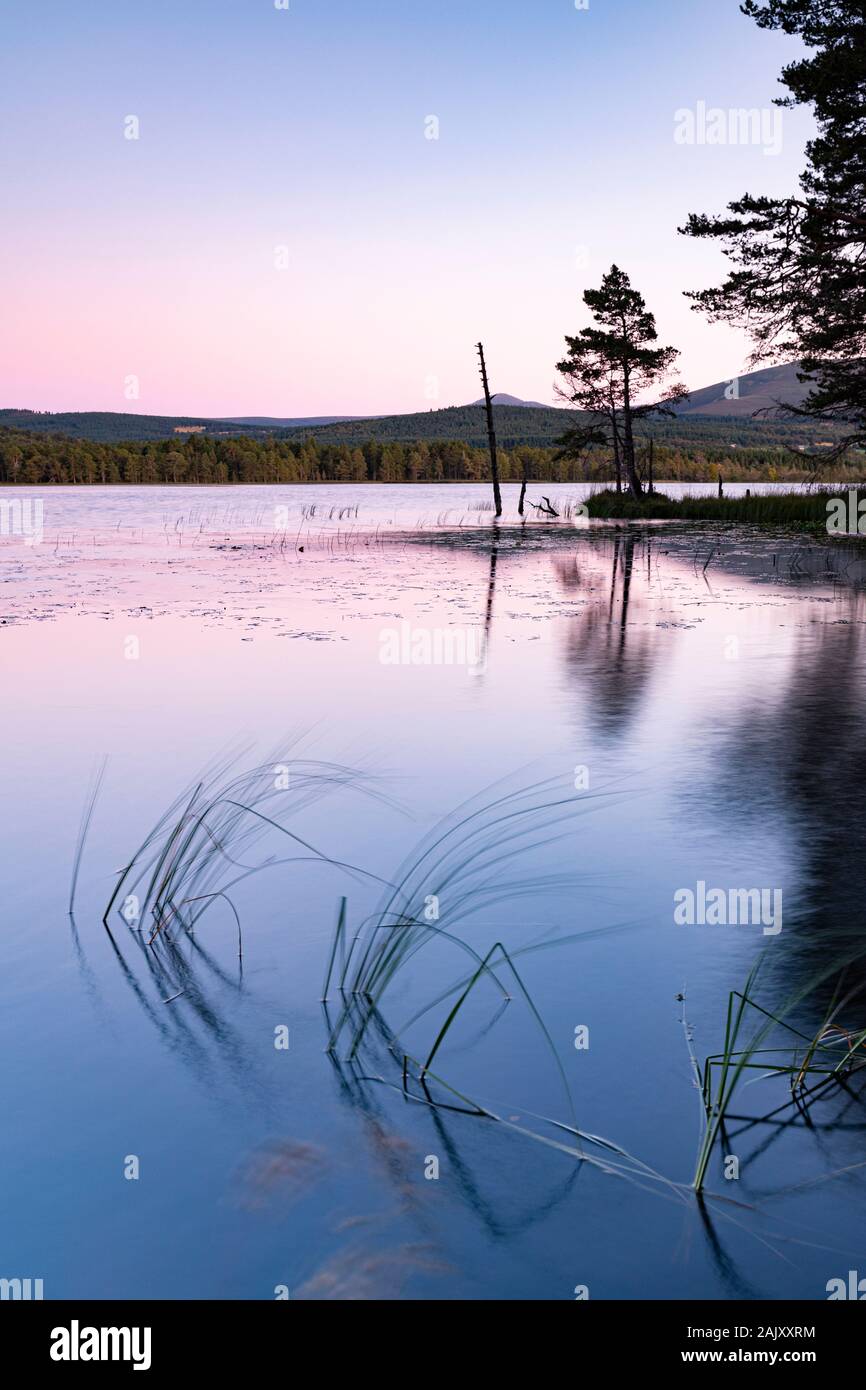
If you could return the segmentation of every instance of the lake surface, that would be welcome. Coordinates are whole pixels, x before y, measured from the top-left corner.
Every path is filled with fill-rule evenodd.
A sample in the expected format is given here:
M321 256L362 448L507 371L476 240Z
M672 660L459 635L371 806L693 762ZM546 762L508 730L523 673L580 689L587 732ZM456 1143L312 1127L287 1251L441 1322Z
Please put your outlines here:
M541 485L563 515L517 526L510 486L503 526L493 529L487 488L467 486L44 489L42 543L0 536L5 908L0 980L2 1276L43 1278L46 1298L490 1298L826 1298L827 1281L866 1265L864 1102L855 1073L798 1102L780 1073L829 1022L840 1060L866 1022L862 928L866 810L866 561L858 548L744 527L576 524L564 519L586 488ZM763 956L752 1001L783 1018L741 1080L708 1168L703 1202L690 1191L705 1117L693 1063L723 1050L728 1000ZM727 925L678 922L675 904L700 886L781 895L776 916ZM69 916L78 827L102 770ZM101 920L123 871L171 806L171 814ZM325 1007L320 1001L342 899L346 900ZM742 1037L751 1039L768 1020L750 1005ZM348 986L373 978L373 999Z

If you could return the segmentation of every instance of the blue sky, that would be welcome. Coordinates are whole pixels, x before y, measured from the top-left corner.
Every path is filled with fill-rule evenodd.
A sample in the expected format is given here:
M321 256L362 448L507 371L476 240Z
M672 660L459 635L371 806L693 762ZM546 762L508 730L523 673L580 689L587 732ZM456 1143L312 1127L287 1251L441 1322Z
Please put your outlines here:
M0 234L8 281L0 350L4 405L155 412L301 414L423 409L476 396L473 343L485 338L495 388L549 401L563 335L587 321L580 294L615 261L628 271L656 313L663 338L682 348L682 375L695 388L743 368L746 338L692 314L681 292L719 280L725 266L717 250L676 236L689 210L718 210L745 190L778 193L794 189L811 123L805 112L784 112L782 153L768 156L761 144L677 145L673 136L678 109L769 107L795 42L760 30L729 0L593 0L581 11L569 0L377 0L291 0L288 12L265 0L165 0L62 3L51 0L3 14L0 173L12 205ZM140 122L137 140L123 135L129 114ZM130 376L140 384L133 402L123 394ZM426 139L431 115L438 120L438 139Z

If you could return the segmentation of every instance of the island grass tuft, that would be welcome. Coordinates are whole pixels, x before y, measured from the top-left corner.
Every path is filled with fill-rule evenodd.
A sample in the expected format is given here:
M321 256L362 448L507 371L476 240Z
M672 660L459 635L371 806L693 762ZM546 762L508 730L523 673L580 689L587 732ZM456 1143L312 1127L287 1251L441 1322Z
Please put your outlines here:
M782 525L827 532L828 502L832 497L845 496L844 489L834 490L817 489L808 491L730 496L688 496L677 499L660 492L656 492L638 497L608 489L594 493L586 502L589 516L594 519L650 520L692 520Z

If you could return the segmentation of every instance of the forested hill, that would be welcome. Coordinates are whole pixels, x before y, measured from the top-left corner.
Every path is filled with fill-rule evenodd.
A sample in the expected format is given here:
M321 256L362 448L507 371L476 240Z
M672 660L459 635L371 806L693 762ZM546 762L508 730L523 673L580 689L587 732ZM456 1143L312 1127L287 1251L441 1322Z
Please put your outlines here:
M370 439L399 442L443 440L462 441L478 446L487 445L486 411L482 405L467 405L415 413L333 423L316 429L315 436L322 442L355 444ZM494 405L494 414L497 439L506 449L524 444L534 447L552 446L574 421L573 412L563 409L509 405Z
M0 410L0 427L107 444L134 442L164 441L182 449L189 438L223 441L231 439L301 441L312 436L325 445L356 447L371 442L403 444L453 442L480 449L487 445L485 408L473 405L416 413L283 428L203 418L149 416L105 412L53 414L15 410ZM718 450L783 446L811 448L838 437L838 428L788 420L753 419L749 414L729 417L699 413L680 415L641 426L655 442L690 451L702 447ZM507 451L523 447L553 449L564 430L576 423L574 411L542 407L496 405L494 411L498 443Z
M641 423L641 433L657 442L688 449L703 444L720 449L782 446L810 448L839 437L838 427L780 419L755 419L744 415L718 416L685 414ZM336 423L313 430L293 431L294 436L312 434L322 443L355 445L370 441L410 443L424 440L465 442L477 448L487 446L486 414L483 407L467 406L419 413ZM508 451L522 446L553 449L566 429L573 428L580 415L569 409L493 406L497 442Z
M197 432L213 435L262 437L271 432L262 427L199 417L171 417L115 412L44 412L8 408L0 410L0 428L61 434L69 438L109 443L128 441L166 440Z
M752 416L761 411L772 412L778 403L801 406L809 393L811 384L799 382L799 367L796 362L762 369L694 391L676 406L677 414L719 416Z

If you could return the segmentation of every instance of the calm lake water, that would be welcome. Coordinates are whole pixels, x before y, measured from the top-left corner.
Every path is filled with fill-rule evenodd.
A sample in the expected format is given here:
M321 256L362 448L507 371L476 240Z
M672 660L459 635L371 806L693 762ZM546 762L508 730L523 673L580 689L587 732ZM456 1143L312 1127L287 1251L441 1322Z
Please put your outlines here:
M862 932L866 811L866 557L846 544L717 527L514 524L515 489L506 488L506 523L493 531L486 487L46 489L41 545L0 537L5 909L0 979L2 1276L43 1278L46 1298L299 1298L572 1299L581 1287L593 1298L825 1298L827 1281L866 1267L864 1106L856 1074L794 1104L789 1076L776 1074L831 1020L836 1050L866 1026ZM705 1202L690 1191L704 1120L694 1064L723 1049L728 1000L764 955L752 998L791 1026L771 1025L754 1068L744 1073L707 1171ZM677 922L675 896L699 886L781 894L775 917L726 925ZM339 978L351 947L347 981L361 960L380 960L375 1003L349 993L342 1029ZM132 870L102 925L121 872L174 804L148 855L165 852L159 872ZM69 896L82 811L104 765L69 917ZM346 918L325 1008L320 1001L342 899ZM564 514L586 490L555 484L541 488ZM477 974L422 1083L418 1074L449 1016ZM835 1001L830 966L851 960ZM769 1022L750 1007L743 1038Z

